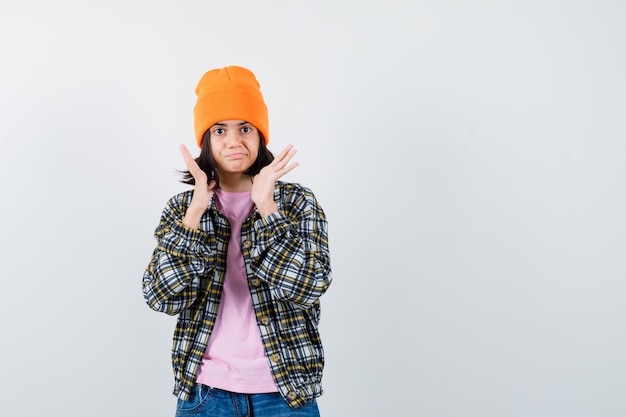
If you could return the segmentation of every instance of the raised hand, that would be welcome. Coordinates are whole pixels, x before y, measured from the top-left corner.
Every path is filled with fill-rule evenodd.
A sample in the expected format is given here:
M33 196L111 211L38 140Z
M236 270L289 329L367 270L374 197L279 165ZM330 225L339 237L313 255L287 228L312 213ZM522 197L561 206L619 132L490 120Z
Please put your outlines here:
M214 193L215 181L208 182L208 178L205 172L198 165L185 145L181 144L180 149L184 159L187 168L193 177L195 182L194 193L190 204L183 219L183 224L187 227L194 229L198 229L201 218L208 206Z
M288 145L271 163L262 169L258 174L254 176L251 194L251 198L262 216L264 217L276 211L277 205L274 200L274 190L275 182L280 178L298 166L300 164L296 162L288 164L297 151L292 145Z

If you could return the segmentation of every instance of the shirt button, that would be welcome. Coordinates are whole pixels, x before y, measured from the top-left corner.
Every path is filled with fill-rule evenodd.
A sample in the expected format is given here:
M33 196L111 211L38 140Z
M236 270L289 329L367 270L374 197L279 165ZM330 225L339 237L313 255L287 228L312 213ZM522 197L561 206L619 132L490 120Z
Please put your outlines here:
M265 326L267 326L269 323L269 318L266 316L262 316L260 319L260 323Z
M254 278L250 280L250 284L254 287L259 287L261 284L261 280L257 278Z
M295 401L297 398L297 394L293 391L289 391L286 396L289 401Z
M273 362L277 363L279 362L281 358L280 354L276 353L274 354L272 354L270 358Z
M243 241L243 247L246 249L250 249L252 246L252 241L248 240L244 240L246 241Z

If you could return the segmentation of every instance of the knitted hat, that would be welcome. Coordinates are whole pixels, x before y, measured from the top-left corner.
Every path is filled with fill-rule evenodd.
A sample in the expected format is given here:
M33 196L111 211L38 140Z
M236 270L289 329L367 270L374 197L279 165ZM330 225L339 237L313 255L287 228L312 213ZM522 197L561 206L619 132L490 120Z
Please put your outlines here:
M203 137L206 131L214 124L225 120L241 120L251 123L262 133L266 145L269 141L269 130L268 111L260 90L260 86L253 73L248 69L237 66L229 66L222 68L210 70L203 75L196 88L197 101L194 110L194 126L196 139L198 147L202 146Z

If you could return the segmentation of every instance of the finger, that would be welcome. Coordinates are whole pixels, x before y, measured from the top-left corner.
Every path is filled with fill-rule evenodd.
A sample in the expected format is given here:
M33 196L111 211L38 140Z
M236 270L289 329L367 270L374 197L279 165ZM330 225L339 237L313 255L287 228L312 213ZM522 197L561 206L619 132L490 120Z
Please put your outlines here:
M276 163L274 164L279 163L293 151L295 152L293 145L287 145L275 158L273 162Z
M181 153L185 159L192 156L188 149L184 144L180 144L179 147Z
M193 160L193 158L191 154L185 145L182 144L178 146L182 155L185 163L188 167L189 169L189 161L192 160Z
M297 152L297 150L292 148L288 149L285 149L279 156L274 162L273 160L272 167L273 165L275 171L278 171L286 166Z
M181 144L179 147L184 159L184 161L187 167L192 174L196 171L200 169L198 165L193 157L185 145Z
M286 174L291 171L298 166L300 165L298 164L300 163L296 162L292 164L283 168L276 172L278 174L278 178L280 178Z

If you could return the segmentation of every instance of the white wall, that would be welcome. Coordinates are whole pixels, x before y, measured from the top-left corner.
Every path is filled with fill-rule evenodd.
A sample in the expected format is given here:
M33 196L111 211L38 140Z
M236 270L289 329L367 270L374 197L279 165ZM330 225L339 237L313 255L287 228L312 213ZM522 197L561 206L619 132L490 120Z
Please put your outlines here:
M626 317L624 259L626 247L626 122L626 3L617 0L467 1L260 1L39 1L3 2L0 8L1 273L0 415L7 416L174 416L169 353L173 319L150 311L141 297L140 281L154 244L152 233L166 199L185 188L173 171L184 167L176 145L193 146L192 116L195 82L209 68L235 64L250 67L260 80L270 110L272 151L295 143L301 165L286 178L313 188L329 217L335 282L323 300L322 331L327 353L324 396L319 400L323 416L608 417L626 416Z

